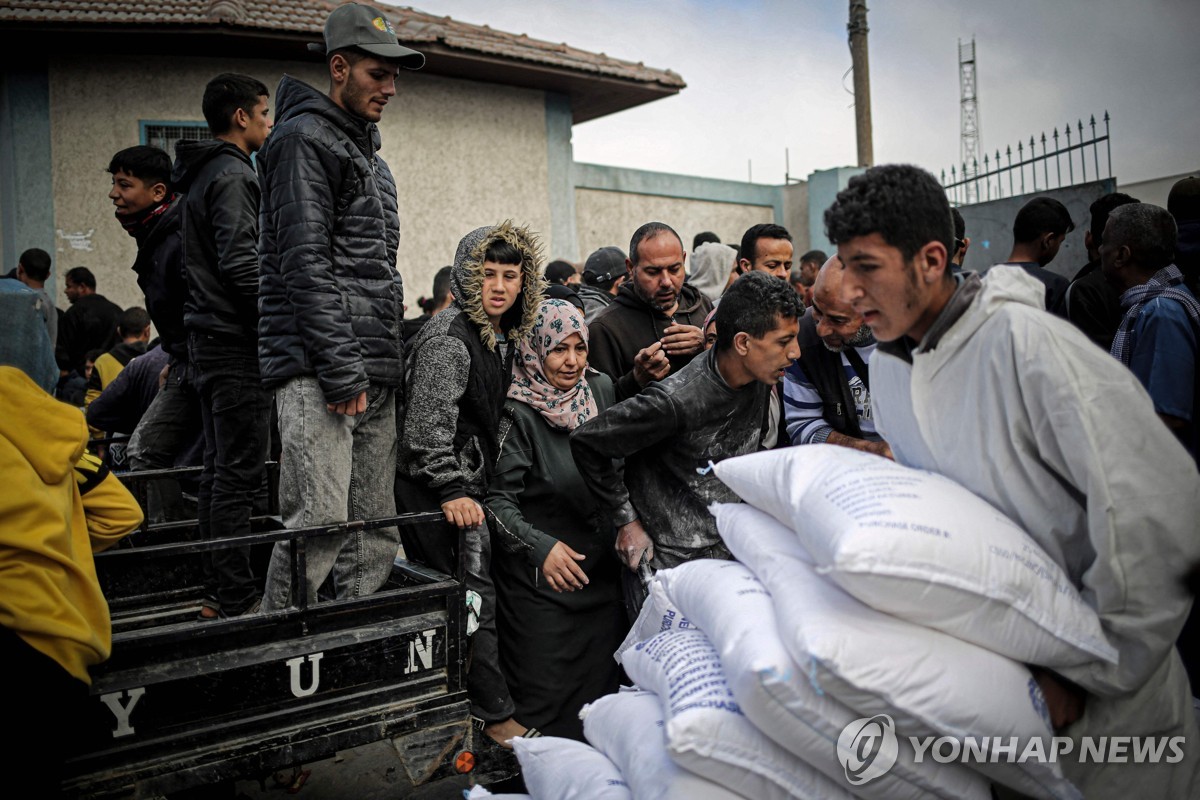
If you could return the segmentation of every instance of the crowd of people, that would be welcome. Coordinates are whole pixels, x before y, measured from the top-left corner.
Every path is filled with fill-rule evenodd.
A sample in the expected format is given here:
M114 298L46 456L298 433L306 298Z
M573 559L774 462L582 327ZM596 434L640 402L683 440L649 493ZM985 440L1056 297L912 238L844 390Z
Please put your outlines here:
M1195 519L1182 514L1197 491L1197 336L1200 332L1200 178L1179 181L1167 210L1113 193L1092 204L1085 241L1090 261L1072 281L1047 269L1077 221L1049 195L1028 201L1014 218L1012 254L983 275L961 271L971 238L934 177L913 166L881 166L852 180L824 216L834 255L815 250L794 257L792 235L778 224L755 224L733 247L704 232L687 248L670 225L652 220L633 232L626 252L614 243L589 254L582 266L544 260L538 234L507 221L469 231L410 321L396 260L399 226L396 184L379 151L378 123L401 70L423 64L366 5L333 10L325 28L327 92L285 75L274 95L254 77L224 73L208 83L201 105L214 139L179 144L174 157L147 145L121 150L109 163L115 218L139 245L134 269L146 305L122 310L97 292L94 274L79 266L62 275L71 307L62 314L46 291L51 256L28 249L0 292L14 326L0 350L6 409L0 429L7 482L54 459L57 492L75 498L55 537L70 537L53 558L77 565L51 603L80 611L79 630L42 630L8 579L0 611L6 653L48 656L77 685L107 652L108 631L85 533L105 546L141 521L127 493L105 509L124 509L107 527L94 519L85 498L122 491L103 465L83 452L84 431L58 449L33 447L23 424L42 415L69 431L83 406L92 436L131 435L117 466L134 470L202 462L196 513L202 538L246 535L270 451L279 455L278 503L284 525L294 528L438 509L463 538L386 527L308 540L301 586L292 586L291 542L277 542L265 575L254 574L248 548L227 548L206 559L201 621L277 611L324 589L335 598L366 596L387 584L397 552L452 575L461 557L473 619L468 675L472 715L496 746L541 733L581 738L580 706L616 689L623 676L612 656L642 602L645 573L699 558L731 559L707 507L738 498L705 467L722 459L766 449L824 443L854 448L951 476L1019 522L1061 565L1099 613L1121 663L1037 675L1056 728L1076 733L1193 731L1189 681L1175 644L1195 667L1183 572L1200 558ZM1148 792L1107 773L1072 776L1089 797ZM160 483L146 510L156 520L177 514L178 491ZM29 546L5 523L3 564L29 563Z

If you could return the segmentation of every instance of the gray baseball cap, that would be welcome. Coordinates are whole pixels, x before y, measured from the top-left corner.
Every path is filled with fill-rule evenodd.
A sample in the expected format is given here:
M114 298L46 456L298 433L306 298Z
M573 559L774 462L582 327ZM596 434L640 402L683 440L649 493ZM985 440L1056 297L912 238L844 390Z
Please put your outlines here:
M392 24L384 14L370 6L354 3L348 3L333 10L327 19L324 30L324 44L308 44L309 49L316 52L330 53L340 49L353 47L375 56L392 61L408 69L419 69L425 64L425 55L399 44Z

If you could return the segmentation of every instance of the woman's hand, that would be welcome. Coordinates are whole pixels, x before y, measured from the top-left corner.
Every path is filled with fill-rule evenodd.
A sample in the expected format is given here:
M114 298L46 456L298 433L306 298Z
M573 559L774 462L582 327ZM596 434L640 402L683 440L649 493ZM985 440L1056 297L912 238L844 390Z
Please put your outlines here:
M442 504L442 509L445 515L447 522L460 528L467 528L476 527L483 524L485 518L483 510L479 503L468 497L461 497Z
M553 547L547 556L542 566L542 571L550 587L556 592L573 591L583 588L589 581L583 570L576 562L585 560L585 556L578 553L559 540Z

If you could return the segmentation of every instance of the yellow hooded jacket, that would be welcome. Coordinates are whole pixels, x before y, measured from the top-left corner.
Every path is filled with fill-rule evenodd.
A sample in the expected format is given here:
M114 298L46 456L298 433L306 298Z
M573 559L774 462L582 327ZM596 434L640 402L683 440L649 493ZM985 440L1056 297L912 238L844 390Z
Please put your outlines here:
M27 644L58 662L70 674L90 685L89 666L107 659L111 649L111 625L107 603L98 583L93 556L133 530L142 522L142 512L133 497L99 461L85 452L89 432L81 411L52 398L18 368L0 365L0 535L0 624L18 634Z

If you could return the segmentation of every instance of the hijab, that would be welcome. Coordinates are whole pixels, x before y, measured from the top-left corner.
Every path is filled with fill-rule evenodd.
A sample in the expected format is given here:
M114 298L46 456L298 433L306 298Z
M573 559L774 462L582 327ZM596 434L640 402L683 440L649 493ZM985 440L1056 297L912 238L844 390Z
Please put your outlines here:
M564 300L548 299L539 304L532 329L519 343L508 397L527 404L540 413L549 426L559 430L573 430L598 413L596 401L588 384L585 370L575 387L565 390L554 387L544 373L545 358L564 340L578 332L584 343L588 343L588 331L583 314L570 303Z

